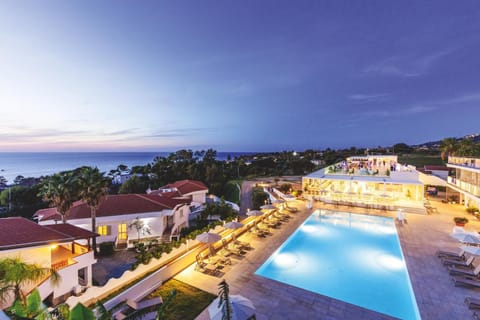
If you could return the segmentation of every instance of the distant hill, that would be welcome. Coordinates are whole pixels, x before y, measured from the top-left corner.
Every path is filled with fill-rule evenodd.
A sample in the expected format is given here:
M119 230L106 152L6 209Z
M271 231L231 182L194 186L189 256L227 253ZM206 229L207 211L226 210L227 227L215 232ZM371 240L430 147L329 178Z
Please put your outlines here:
M440 140L436 141L431 141L416 145L412 145L412 147L420 149L426 149L439 148L442 141L443 140ZM473 139L473 142L480 142L480 133L474 133L476 134L472 134L457 138L455 138L459 141L460 141L464 139Z

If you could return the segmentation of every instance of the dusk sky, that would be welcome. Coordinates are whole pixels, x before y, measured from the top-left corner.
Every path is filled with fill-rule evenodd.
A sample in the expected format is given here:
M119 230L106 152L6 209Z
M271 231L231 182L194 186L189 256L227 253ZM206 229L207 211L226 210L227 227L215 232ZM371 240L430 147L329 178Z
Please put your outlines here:
M219 151L271 151L350 147L388 146L398 142L417 143L480 132L480 1L142 1L8 1L0 0L0 151L173 151L182 148L200 149L213 148Z

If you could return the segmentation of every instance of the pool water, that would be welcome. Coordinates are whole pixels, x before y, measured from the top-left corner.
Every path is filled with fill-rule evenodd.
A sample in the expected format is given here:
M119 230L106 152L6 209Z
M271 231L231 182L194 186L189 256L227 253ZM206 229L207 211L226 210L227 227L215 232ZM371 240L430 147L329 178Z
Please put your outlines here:
M402 319L420 319L419 313L393 219L389 218L323 210L316 210L256 272L256 274L268 278L382 313Z

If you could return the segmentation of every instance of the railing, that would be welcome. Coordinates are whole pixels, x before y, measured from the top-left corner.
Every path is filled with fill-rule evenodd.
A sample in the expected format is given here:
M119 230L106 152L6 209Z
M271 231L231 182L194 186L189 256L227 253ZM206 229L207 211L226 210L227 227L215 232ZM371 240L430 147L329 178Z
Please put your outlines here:
M449 157L448 158L448 164L450 164L454 165L480 169L480 158L462 157L451 156Z
M53 270L57 271L69 265L69 259L65 259L58 262L52 264L51 267Z
M448 177L447 179L448 183L454 185L460 189L469 193L476 196L480 196L480 186L477 186L460 180L454 177Z

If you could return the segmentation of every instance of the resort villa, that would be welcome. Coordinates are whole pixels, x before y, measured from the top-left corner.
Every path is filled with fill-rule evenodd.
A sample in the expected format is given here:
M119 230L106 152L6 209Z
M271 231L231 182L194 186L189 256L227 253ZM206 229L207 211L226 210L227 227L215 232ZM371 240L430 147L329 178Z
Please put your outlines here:
M302 182L302 188L306 197L332 204L344 204L359 207L376 208L390 210L404 209L413 212L425 213L423 204L424 196L424 183L420 180L418 171L412 166L403 165L398 163L397 156L391 155L368 155L350 157L339 163L329 166L303 177Z
M55 304L74 293L80 293L84 287L92 286L92 266L96 261L89 244L91 239L98 235L87 230L68 224L49 225L43 226L24 218L18 217L0 218L0 258L19 258L23 261L56 270L61 278L59 285L53 285L46 279L37 283L31 283L21 289L26 294L37 287L43 301L46 299ZM8 306L12 301L5 301Z
M132 247L135 241L142 239L156 239L160 238L166 241L170 241L172 237L178 237L182 228L187 227L191 210L205 202L205 197L208 189L202 182L190 180L183 180L165 186L148 194L137 194L109 195L104 198L97 210L96 219L98 237L97 243L113 241L118 248ZM71 224L91 231L91 222L90 209L87 204L77 200L67 214L67 220ZM55 207L38 210L34 216L42 226L56 224L62 220Z
M449 156L447 167L454 169L452 175L448 177L447 192L447 200L451 202L455 202L463 204L467 207L473 207L480 208L480 158Z

